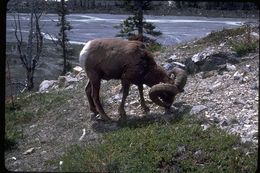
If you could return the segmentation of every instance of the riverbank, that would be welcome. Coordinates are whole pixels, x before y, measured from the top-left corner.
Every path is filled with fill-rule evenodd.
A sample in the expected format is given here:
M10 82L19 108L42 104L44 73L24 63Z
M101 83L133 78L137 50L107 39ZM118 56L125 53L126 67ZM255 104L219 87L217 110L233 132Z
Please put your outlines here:
M254 9L252 10L209 10L194 8L179 9L173 8L157 8L156 10L152 10L144 11L144 14L148 15L165 16L185 16L204 17L208 17L217 18L221 17L226 18L253 18L255 19L259 18L259 10ZM77 12L73 11L70 11L71 14L78 13L95 13L99 14L101 13L116 14L120 14L133 15L123 9L117 8L119 9L109 9L105 8L103 9L96 9L78 10Z

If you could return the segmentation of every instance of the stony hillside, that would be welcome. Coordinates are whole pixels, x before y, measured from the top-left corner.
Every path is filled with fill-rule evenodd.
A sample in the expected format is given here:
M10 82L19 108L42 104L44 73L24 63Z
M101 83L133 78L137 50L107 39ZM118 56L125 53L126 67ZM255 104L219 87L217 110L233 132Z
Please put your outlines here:
M139 102L138 87L132 86L126 102L126 110L128 117L128 122L149 121L155 122L162 120L167 122L177 117L185 116L198 118L202 122L201 125L205 130L211 126L215 125L229 133L240 135L242 143L253 143L253 147L257 147L258 139L258 113L259 67L259 27L242 27L238 29L228 30L212 33L202 39L173 46L170 46L161 51L156 53L155 60L167 70L175 66L186 68L189 73L185 91L177 96L172 108L172 112L168 114L164 114L164 110L160 107L151 102L148 96L149 87L145 87L144 95L148 105L152 111L147 115L143 114ZM99 143L104 132L115 131L121 127L116 120L119 118L117 111L121 99L120 88L120 82L114 80L102 82L101 96L105 111L116 121L114 123L106 123L96 122L91 120L86 97L84 91L84 86L87 79L83 71L79 73L71 73L66 76L60 78L56 81L45 81L45 86L37 93L24 94L17 98L17 104L21 107L17 109L16 115L26 119L23 123L6 124L6 126L15 127L16 133L23 134L14 148L6 151L5 156L6 168L10 170L23 171L59 171L59 165L51 163L65 153L69 147L75 144L80 145ZM29 113L33 116L28 120L24 115ZM7 109L6 116L15 115Z

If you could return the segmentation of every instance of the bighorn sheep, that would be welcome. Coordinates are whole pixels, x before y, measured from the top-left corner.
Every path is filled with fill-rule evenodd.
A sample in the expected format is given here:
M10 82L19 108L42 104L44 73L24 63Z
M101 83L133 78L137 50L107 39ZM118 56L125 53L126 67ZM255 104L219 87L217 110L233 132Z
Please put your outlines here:
M152 87L149 94L152 101L161 106L168 108L170 107L176 94L182 91L187 79L186 72L181 69L175 68L168 74L163 68L157 65L153 57L153 54L146 50L142 42L136 41L126 41L118 39L96 39L87 42L81 51L79 59L80 64L85 71L89 79L85 88L85 90L89 103L90 109L95 115L100 114L101 119L106 120L111 120L106 114L103 109L99 99L99 92L101 79L109 80L110 79L121 79L121 81L123 92L122 100L118 110L121 118L124 118L126 114L124 108L126 98L128 95L130 84L134 84L138 86L140 97L141 106L147 113L150 109L146 106L143 94L143 83L151 87ZM174 74L175 78L170 78L170 74Z

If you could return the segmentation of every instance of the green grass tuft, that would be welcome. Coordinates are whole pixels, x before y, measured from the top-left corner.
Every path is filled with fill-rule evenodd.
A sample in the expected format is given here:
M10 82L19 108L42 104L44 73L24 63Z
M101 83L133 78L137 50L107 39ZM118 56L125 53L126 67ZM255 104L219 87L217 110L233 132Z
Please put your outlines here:
M255 52L257 48L259 42L255 41L256 42L248 41L250 42L244 41L243 42L237 43L232 43L232 50L236 52L239 55L237 56L242 56L246 55L246 54L251 52Z
M185 119L173 124L167 125L156 123L143 127L134 128L126 127L114 132L105 134L102 143L98 145L89 145L85 147L74 146L64 155L59 159L63 161L62 171L91 172L165 172L169 171L174 172L178 171L183 172L255 172L257 164L257 155L255 151L250 155L246 155L239 141L239 136L229 135L215 127L211 127L204 131L198 123L193 120Z
M152 52L163 51L164 50L162 45L159 43L155 43L157 42L148 44L148 50Z
M202 42L207 42L211 43L218 44L229 38L233 37L233 38L239 35L240 35L244 34L247 30L249 28L245 27L240 27L238 28L228 29L224 29L220 31L211 32L209 35L204 38L202 38L199 42L199 43Z
M9 104L5 104L5 148L8 149L14 147L18 139L22 138L22 125L30 122L35 118L37 118L43 115L47 112L65 103L70 95L69 91L63 91L59 92L55 91L53 92L41 94L39 93L25 93L18 95L15 99L15 108L13 108L13 105Z

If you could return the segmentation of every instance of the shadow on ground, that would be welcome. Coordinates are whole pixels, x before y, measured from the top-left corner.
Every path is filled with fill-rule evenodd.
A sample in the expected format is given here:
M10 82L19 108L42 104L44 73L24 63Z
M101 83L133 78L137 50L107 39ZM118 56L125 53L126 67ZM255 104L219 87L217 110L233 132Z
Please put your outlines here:
M127 127L132 128L144 127L157 122L161 123L172 124L176 123L182 120L183 116L188 114L190 111L192 107L184 102L176 102L178 103L174 103L169 113L162 113L158 111L158 112L149 113L143 116L139 117L134 114L128 114L126 119L122 121L120 120L116 121L114 120L110 122L96 121L93 122L92 126L93 130L97 132L102 133L119 130L119 129Z

